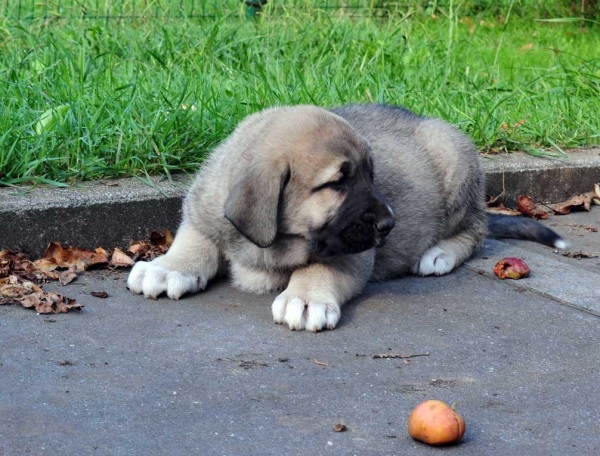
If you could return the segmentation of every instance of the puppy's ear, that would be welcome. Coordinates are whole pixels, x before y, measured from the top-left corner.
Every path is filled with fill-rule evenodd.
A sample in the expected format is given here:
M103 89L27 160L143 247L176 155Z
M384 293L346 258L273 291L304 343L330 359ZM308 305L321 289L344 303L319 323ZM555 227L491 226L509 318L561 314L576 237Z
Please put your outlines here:
M225 217L232 223L237 230L249 240L261 248L266 248L272 245L276 237L278 226L278 216L284 189L290 175L287 164L282 164L276 167L266 167L255 164L245 171L245 173L229 192L224 208Z

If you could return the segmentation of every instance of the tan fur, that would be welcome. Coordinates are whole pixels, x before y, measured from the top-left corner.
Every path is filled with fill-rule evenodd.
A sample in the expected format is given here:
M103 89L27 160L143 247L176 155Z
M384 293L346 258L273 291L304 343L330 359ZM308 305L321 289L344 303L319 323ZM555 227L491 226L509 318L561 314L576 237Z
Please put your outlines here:
M452 127L440 121L417 117L407 111L379 106L354 106L327 111L312 105L269 109L250 116L214 152L200 171L185 200L183 221L169 253L149 263L137 263L127 281L132 291L153 298L164 292L176 300L185 293L203 290L208 281L223 271L229 271L234 285L246 290L260 293L285 288L271 306L275 323L286 323L291 329L316 331L336 327L344 303L361 292L367 281L397 277L412 271L419 274L445 274L463 262L481 242L487 230L483 201L483 180L475 149L467 138ZM330 230L341 239L360 237L361 232L347 231L342 211L352 212L351 195L361 184L357 203L367 199L377 206L375 217L368 210L352 215L364 225L372 218L375 225L395 213L397 227L389 234L385 246L353 253L322 256L318 255L317 236ZM325 185L347 175L348 182L343 191ZM375 184L371 181L369 169L375 161Z

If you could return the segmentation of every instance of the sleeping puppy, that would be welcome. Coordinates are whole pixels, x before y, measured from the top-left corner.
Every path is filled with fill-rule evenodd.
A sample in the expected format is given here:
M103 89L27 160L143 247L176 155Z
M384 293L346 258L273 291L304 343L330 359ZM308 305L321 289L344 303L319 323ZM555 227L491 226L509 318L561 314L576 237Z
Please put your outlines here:
M184 201L183 220L168 254L149 262L137 262L127 281L130 290L154 299L164 292L172 299L203 290L209 281L219 275L229 273L235 286L258 294L283 289L271 306L274 322L287 324L291 330L334 328L340 319L342 304L359 294L369 280L379 281L412 273L425 276L447 274L466 260L481 244L486 235L527 239L559 247L565 244L556 233L530 220L485 215L484 179L476 150L469 138L443 121L420 117L404 109L380 105L347 106L329 111L313 106L271 108L248 117L235 130L228 139L215 150L203 166Z

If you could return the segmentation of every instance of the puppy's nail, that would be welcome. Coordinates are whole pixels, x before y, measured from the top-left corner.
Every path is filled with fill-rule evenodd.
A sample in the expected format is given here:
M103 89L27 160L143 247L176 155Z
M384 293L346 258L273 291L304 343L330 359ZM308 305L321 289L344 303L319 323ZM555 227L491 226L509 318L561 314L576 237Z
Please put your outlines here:
M334 330L335 327L333 325L329 325L327 326L328 330Z
M290 330L293 331L295 331L295 327L294 326L290 326Z

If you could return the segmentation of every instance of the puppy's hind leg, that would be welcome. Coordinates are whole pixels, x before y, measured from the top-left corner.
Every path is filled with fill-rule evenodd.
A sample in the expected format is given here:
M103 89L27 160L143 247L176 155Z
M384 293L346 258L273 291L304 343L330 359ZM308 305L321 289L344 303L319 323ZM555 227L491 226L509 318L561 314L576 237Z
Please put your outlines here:
M128 287L133 293L142 294L148 298L156 299L164 291L170 299L179 299L183 294L201 291L206 287L208 281L217 274L220 262L220 256L217 246L210 240L200 233L190 224L183 223L179 229L172 245L166 254L157 258L150 262L138 262L133 268L128 279Z
M471 256L474 251L481 245L481 238L468 232L462 232L462 233L440 241L425 252L417 263L413 267L412 272L421 276L435 275L440 276L448 273L460 265Z

